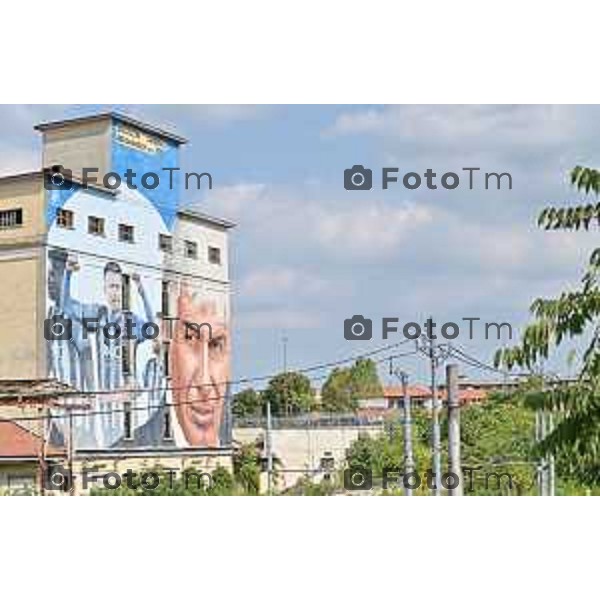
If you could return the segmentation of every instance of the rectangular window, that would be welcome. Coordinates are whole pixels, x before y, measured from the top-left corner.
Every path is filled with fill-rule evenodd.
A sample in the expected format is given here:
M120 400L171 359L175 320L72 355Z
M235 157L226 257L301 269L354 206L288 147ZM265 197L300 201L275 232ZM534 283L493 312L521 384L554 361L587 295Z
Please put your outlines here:
M22 209L14 209L8 210L0 211L0 229L3 229L21 226L23 223L23 213Z
M169 299L170 282L166 281L162 281L161 308L161 312L163 316L170 316L170 304Z
M118 229L118 237L119 241L127 242L130 243L134 243L134 227L130 225L124 224L119 224Z
M184 243L184 257L189 258L196 259L198 256L198 247L196 242L185 240Z
M214 264L219 265L221 264L221 249L217 247L208 246L208 259L210 264Z
M132 362L131 358L132 354L132 348L130 343L127 341L122 344L121 350L121 357L122 369L123 375L130 375Z
M159 234L159 249L163 252L167 253L171 253L173 249L172 238L171 236L163 234Z
M131 402L126 401L123 405L124 425L124 439L133 439L132 416L132 411Z
M105 233L105 219L93 216L88 216L88 233L95 235L103 236Z
M131 293L131 280L130 275L126 274L122 274L122 311L129 311L131 302L130 303Z
M168 440L172 440L172 433L171 420L170 409L168 406L164 408L163 419L163 439Z
M56 214L56 224L58 227L72 229L74 226L74 213L71 211L63 209L57 209Z
M170 356L169 358L170 350L170 346L169 342L163 342L163 368L165 378L170 376L169 368Z

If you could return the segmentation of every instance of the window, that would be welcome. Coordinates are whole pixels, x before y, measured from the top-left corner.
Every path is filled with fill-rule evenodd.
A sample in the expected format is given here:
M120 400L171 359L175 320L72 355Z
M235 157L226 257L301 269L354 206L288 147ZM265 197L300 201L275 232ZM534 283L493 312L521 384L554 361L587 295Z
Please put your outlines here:
M159 234L159 248L162 252L171 253L173 249L172 241L172 237L168 235L163 234Z
M57 209L56 214L56 224L58 227L72 229L74 226L74 213L71 211L63 209Z
M170 412L170 408L165 406L163 416L163 439L168 440L172 439L171 417Z
M124 433L124 439L133 439L132 416L132 409L131 402L126 401L128 402L124 402L123 407L124 423L123 421Z
M209 263L219 265L221 264L221 249L217 247L208 246L208 257Z
M20 226L23 224L23 213L22 209L14 209L12 210L8 210L0 211L0 229L2 229Z
M119 241L127 242L132 243L134 242L134 227L130 225L123 224L119 224L118 229L118 237Z
M36 488L35 476L25 473L16 473L14 474L7 474L7 486L11 493L17 495L30 495Z
M122 274L122 311L130 311L131 285L131 279L130 275L126 274Z
M131 375L131 366L132 362L131 358L132 354L132 349L131 345L129 341L125 341L121 348L121 357L122 371L123 375Z
M168 281L162 281L162 292L161 299L162 301L161 312L163 316L167 316L170 314L169 289L170 286Z
M198 256L198 247L196 242L185 240L184 243L184 256L187 258L191 258L196 259Z
M163 372L165 377L169 377L170 373L169 372L169 354L170 346L169 342L163 342Z
M105 233L105 221L103 218L99 218L94 216L88 216L88 233L95 235L103 236Z

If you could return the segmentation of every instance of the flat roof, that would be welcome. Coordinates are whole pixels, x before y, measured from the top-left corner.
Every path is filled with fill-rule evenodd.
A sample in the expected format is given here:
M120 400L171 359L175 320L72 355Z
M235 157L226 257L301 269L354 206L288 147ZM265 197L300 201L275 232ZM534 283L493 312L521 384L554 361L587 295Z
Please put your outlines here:
M66 127L75 124L90 122L106 119L109 119L122 122L138 128L144 131L175 142L179 144L183 144L187 143L187 139L174 133L158 127L125 114L118 111L109 111L90 115L42 123L33 126L36 131L46 131Z
M236 223L222 218L211 216L196 209L189 207L182 207L178 209L177 214L197 220L210 223L227 229L236 227Z

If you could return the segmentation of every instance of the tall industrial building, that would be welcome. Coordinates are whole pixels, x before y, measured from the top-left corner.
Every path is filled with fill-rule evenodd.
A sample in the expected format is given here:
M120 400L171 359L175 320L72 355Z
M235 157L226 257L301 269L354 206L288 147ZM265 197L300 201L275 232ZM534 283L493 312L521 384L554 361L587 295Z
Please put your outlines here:
M229 389L231 352L228 254L228 233L233 224L180 205L182 186L207 188L212 182L209 173L183 173L179 168L179 152L186 139L116 112L36 125L43 138L42 170L0 178L0 306L0 380L16 382L55 380L71 392L59 394L43 411L46 416L42 432L29 425L23 408L18 425L54 449L69 448L71 460L120 471L128 465L208 468L230 461L231 429ZM2 483L2 448L12 442L4 438L0 442L0 487ZM9 397L0 406L6 415Z

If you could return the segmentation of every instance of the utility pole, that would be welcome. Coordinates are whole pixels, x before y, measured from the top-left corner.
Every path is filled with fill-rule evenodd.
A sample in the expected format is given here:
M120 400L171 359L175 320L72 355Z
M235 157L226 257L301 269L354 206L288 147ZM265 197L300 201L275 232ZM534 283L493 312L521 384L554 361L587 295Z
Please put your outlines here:
M458 365L449 363L446 367L447 403L448 417L448 442L449 468L450 472L458 477L458 486L448 491L451 496L462 496L463 492L462 479L460 435L460 402L458 380Z
M408 481L410 475L414 469L414 462L412 444L412 431L411 408L411 399L408 390L408 376L407 372L395 370L395 374L400 378L402 384L403 400L403 411L404 453L404 472L405 482ZM413 490L406 485L405 490L405 496L413 496Z
M431 381L432 399L432 451L435 488L433 491L435 496L441 496L441 437L439 417L440 409L440 403L437 391L437 387L436 372L437 368L435 352L435 340L432 336L430 340L430 345L429 349L430 357Z
M439 362L446 358L449 349L448 345L437 345L435 342L435 335L433 331L435 324L430 316L426 323L429 335L424 334L416 341L417 349L427 356L430 362L431 380L432 408L432 469L434 477L434 488L431 493L435 496L440 496L442 484L441 481L442 476L441 469L441 438L439 418L440 414L441 404L437 388L437 367Z
M549 473L547 457L545 456L540 458L540 460L537 466L538 480L538 491L540 496L545 496L550 495L550 490ZM536 412L536 442L540 442L545 438L547 433L546 422L546 415L544 409L538 409Z
M41 415L40 442L38 451L39 471L39 487L40 495L45 495L46 469L46 462L45 458L46 450L46 419L44 414L44 410L42 407L38 407L38 415Z
M288 338L285 334L282 338L283 348L283 373L287 372L287 348Z
M73 425L73 419L72 408L68 408L68 413L68 471L70 475L70 480L69 495L73 496L75 492L75 479L73 469L74 444Z
M265 444L267 463L267 485L268 495L272 495L272 470L273 466L272 453L272 441L271 434L272 430L271 413L271 405L270 400L267 400L266 407L267 414L266 415L266 427Z

